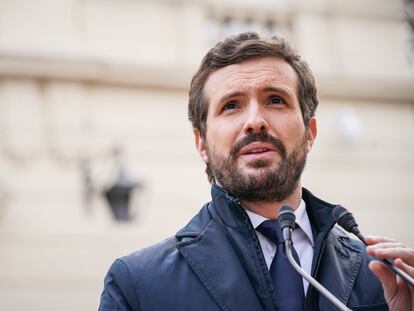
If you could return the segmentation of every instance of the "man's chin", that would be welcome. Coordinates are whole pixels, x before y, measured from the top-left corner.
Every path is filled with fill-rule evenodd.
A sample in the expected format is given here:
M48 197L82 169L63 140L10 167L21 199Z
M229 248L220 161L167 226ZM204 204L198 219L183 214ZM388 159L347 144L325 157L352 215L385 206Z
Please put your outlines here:
M245 164L241 167L239 167L239 171L243 173L250 174L254 174L258 173L262 174L268 171L277 169L277 164L271 162L273 162L274 161L266 160L255 160L257 161L252 161Z
M274 167L267 166L265 167L245 167L239 170L240 175L242 176L244 180L254 180L258 183L268 180L268 176L273 173L275 169Z

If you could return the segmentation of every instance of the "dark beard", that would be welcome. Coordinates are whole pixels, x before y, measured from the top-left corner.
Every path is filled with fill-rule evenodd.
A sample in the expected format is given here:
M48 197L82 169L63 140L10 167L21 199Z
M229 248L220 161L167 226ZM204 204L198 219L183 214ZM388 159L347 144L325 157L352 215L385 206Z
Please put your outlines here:
M247 136L237 143L232 149L229 158L224 158L215 154L207 148L209 160L208 168L212 173L216 181L232 195L243 201L252 202L278 202L282 201L292 194L298 185L299 180L306 164L306 134L303 138L300 144L289 154L287 154L285 145L278 139L267 134L261 133ZM269 161L265 160L259 160L253 163L252 167L254 167L261 173L258 178L257 175L242 174L237 167L237 156L240 150L245 146L254 141L271 143L279 153L281 158L278 165L269 168Z

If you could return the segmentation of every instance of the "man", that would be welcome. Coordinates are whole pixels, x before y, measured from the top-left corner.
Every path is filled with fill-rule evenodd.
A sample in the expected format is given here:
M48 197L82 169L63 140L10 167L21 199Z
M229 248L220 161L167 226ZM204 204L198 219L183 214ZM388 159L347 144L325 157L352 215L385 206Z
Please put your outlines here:
M332 215L332 205L317 198L301 186L301 176L307 157L317 134L315 111L318 104L314 79L307 65L286 41L276 37L265 39L254 33L244 33L220 42L208 52L192 80L189 96L189 118L193 125L196 147L206 165L206 172L212 184L212 198L190 222L174 236L155 245L116 260L105 277L105 285L99 310L337 310L334 306L296 273L286 261L284 245L280 243L277 218L280 207L287 204L295 209L297 223L293 235L294 257L303 268L314 276L340 300L354 310L388 310L387 302L392 310L414 310L413 289L392 274L379 262L370 262L370 267L381 280L384 286L368 268L370 259L361 243L352 240L336 227ZM370 236L370 255L399 258L395 263L407 273L414 274L412 270L414 251L396 242Z

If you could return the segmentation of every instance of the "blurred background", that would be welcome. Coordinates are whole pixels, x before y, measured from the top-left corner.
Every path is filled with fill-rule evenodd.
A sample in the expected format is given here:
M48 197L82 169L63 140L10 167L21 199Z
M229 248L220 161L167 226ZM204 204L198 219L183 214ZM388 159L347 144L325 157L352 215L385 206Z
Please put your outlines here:
M114 259L172 235L188 221L210 197L210 188L204 173L204 166L194 147L191 125L187 120L187 96L190 80L204 54L214 43L228 35L251 29L265 35L278 34L289 39L309 63L316 76L320 101L318 113L319 132L305 172L304 184L317 195L334 203L341 203L355 214L363 232L394 237L414 247L413 223L414 219L414 151L413 2L382 0L237 0L0 0L0 310L97 310L106 270Z

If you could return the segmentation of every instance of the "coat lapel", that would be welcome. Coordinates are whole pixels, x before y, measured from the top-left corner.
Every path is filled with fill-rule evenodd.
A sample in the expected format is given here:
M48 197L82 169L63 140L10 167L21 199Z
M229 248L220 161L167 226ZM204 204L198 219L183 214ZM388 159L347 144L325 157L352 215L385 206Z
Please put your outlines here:
M177 246L178 249L191 268L221 309L222 310L262 310L263 308L261 304L238 256L231 243L215 221L210 221L207 226L201 233L196 236L184 238ZM181 232L181 239L185 233Z
M332 214L333 205L323 201L316 197L307 190L303 188L302 196L306 203L307 212L312 224L315 241L315 250L312 266L312 275L317 279L335 296L345 304L348 302L362 263L363 257L361 251L348 244L349 238L343 231L336 227ZM313 287L309 287L309 289L306 300L307 307L314 305L325 306L332 306L332 310L337 310L325 297L317 292Z
M363 256L360 250L354 248L347 243L349 237L338 229L334 227L333 233L328 236L323 262L322 261L320 272L320 279L323 285L336 297L345 304L348 302L362 262ZM321 299L325 299L322 296Z

